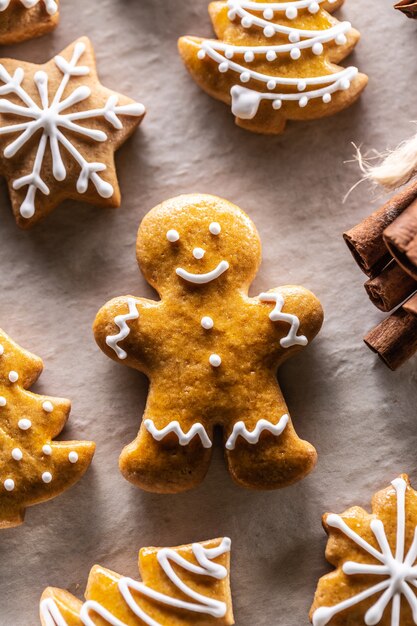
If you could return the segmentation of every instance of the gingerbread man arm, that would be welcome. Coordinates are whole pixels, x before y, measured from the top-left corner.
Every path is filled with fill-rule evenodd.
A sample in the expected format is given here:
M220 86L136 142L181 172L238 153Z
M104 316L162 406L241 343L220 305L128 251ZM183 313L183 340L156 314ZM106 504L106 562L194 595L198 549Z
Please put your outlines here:
M310 343L318 333L323 323L323 310L319 301L313 293L303 287L288 285L262 293L258 296L258 300L268 316L271 323L269 327L268 335L271 342L270 349L280 363L284 360Z
M93 327L96 342L106 355L114 360L145 373L148 374L151 368L147 349L151 344L153 351L157 347L156 332L151 332L154 326L153 321L160 305L158 302L131 296L120 296L106 303L97 314Z

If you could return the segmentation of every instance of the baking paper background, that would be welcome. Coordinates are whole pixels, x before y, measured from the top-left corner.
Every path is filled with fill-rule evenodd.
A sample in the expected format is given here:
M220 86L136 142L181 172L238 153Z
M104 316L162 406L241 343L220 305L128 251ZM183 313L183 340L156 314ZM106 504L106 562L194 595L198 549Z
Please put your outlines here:
M0 626L38 626L38 599L47 584L68 589L81 597L91 565L99 563L125 575L137 576L137 552L142 545L170 546L228 534L232 539L232 582L236 623L240 626L308 626L307 615L318 577L330 570L324 559L325 539L320 516L326 511L340 512L352 504L368 506L372 494L405 470L417 484L416 359L393 374L362 344L362 336L383 317L370 303L362 287L365 278L355 265L340 235L381 203L365 183L357 188L343 205L343 196L360 177L356 164L343 163L353 155L352 141L367 148L384 149L413 134L411 120L417 116L415 72L417 53L417 25L392 9L390 0L371 4L350 0L339 14L362 32L362 39L350 61L370 76L369 86L358 104L331 119L290 125L280 138L257 136L236 128L229 108L204 94L187 74L176 52L176 38L182 34L211 35L205 0L62 0L62 20L58 31L41 39L1 50L1 55L42 63L81 35L89 35L95 45L101 82L145 103L149 112L139 131L121 150L117 159L124 204L116 212L69 202L29 233L16 229L4 183L0 189L0 324L16 341L44 359L45 370L34 390L70 398L74 406L64 438L95 439L98 448L91 470L77 486L51 502L28 509L25 525L0 533ZM297 432L318 447L319 463L313 474L293 487L274 493L251 493L234 485L225 470L219 440L208 477L199 489L176 497L145 494L124 480L118 470L118 454L137 434L148 387L144 377L107 359L95 345L90 326L100 305L119 294L155 296L138 271L135 258L136 229L144 214L162 200L187 191L219 194L243 207L255 221L263 241L263 263L251 293L255 294L285 283L299 283L313 290L323 302L327 321L315 342L281 369L280 378Z

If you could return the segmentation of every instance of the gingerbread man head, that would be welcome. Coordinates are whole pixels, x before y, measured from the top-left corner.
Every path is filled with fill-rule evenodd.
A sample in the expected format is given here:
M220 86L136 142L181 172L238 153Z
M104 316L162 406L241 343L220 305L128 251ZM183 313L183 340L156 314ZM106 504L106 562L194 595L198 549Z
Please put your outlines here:
M157 302L129 296L118 297L106 304L97 315L94 330L97 342L107 355L145 373L150 378L150 393L138 438L123 451L120 461L121 471L131 481L148 491L177 492L191 488L201 482L208 468L215 426L223 428L227 462L234 481L247 487L270 489L284 486L298 480L311 470L317 460L314 448L297 437L276 379L276 369L284 360L307 345L320 329L323 318L320 303L311 292L299 286L286 286L249 298L248 288L258 269L261 258L260 240L255 227L246 214L233 204L213 196L195 194L168 200L151 211L140 225L137 246L137 257L144 275L162 298Z
M246 214L237 207L226 201L212 196L196 194L192 196L180 196L167 201L156 207L146 215L140 226L137 243L137 259L145 278L162 296L184 294L188 291L210 292L221 290L224 294L230 290L247 289L257 272L261 256L261 242L255 226Z

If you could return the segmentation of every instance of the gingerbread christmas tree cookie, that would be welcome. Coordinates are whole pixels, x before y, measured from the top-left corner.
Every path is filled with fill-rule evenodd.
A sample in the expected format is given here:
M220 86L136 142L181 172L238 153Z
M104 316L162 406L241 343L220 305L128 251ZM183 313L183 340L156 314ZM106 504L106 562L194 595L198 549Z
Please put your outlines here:
M70 410L70 401L60 398L53 398L32 393L28 390L36 381L42 372L43 366L41 359L24 350L10 339L4 332L0 329L0 528L15 526L23 522L26 507L51 499L58 495L78 481L90 465L95 449L95 443L84 441L53 441L61 432L68 418Z
M261 243L255 226L246 214L233 204L213 196L195 194L182 196L166 201L149 212L140 225L137 242L137 258L145 279L161 294L158 302L130 296L118 297L106 304L97 315L94 326L96 340L103 351L114 360L145 373L150 378L150 389L146 409L137 439L125 448L120 459L121 470L127 479L146 490L165 493L185 491L202 482L210 463L214 427L223 428L226 458L231 475L242 486L260 489L274 489L293 483L307 474L315 464L316 452L310 444L299 439L293 428L284 399L276 380L276 369L285 360L298 352L314 338L322 326L323 315L320 303L310 291L298 286L284 286L249 299L248 289L258 270L261 258Z
M0 45L12 44L41 36L54 29L58 25L59 19L59 0L0 0Z
M359 39L359 33L347 22L340 22L329 13L342 5L344 0L288 0L278 1L220 0L210 3L209 12L218 40L187 36L179 39L179 50L187 68L199 86L216 99L230 104L238 125L251 131L268 134L279 134L284 130L287 120L309 120L331 115L351 105L358 97L367 84L367 78L354 67L343 68L337 65L352 51Z
M417 623L417 493L410 485L407 475L403 475L393 481L390 486L374 496L372 503L372 515L359 507L353 507L341 515L330 514L324 515L324 526L329 537L325 558L337 569L320 579L310 615L314 626L358 626L362 625L399 626L411 626Z
M70 198L105 207L119 207L120 195L113 155L139 125L145 113L144 106L102 86L97 76L93 48L88 38L82 38L70 46L51 61L41 66L9 59L0 60L0 171L7 179L14 214L19 226L27 229L44 217L63 201Z
M142 582L119 575L100 566L95 566L90 572L84 603L65 591L52 588L46 589L41 599L40 612L42 626L129 626L228 626L234 624L230 587L230 539L224 538L173 548L143 548L139 555L139 566Z

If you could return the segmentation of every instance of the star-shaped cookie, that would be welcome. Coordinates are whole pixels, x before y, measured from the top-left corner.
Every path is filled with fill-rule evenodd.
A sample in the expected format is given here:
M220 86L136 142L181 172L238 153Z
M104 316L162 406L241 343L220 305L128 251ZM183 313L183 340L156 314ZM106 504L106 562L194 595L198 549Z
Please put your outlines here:
M66 199L74 199L105 207L119 207L121 199L114 159L115 151L122 145L138 126L146 113L143 105L102 86L98 79L93 47L88 38L81 38L44 65L40 66L11 59L0 60L0 172L7 180L14 214L18 225L23 228L29 228L48 214Z
M0 45L6 45L20 42L37 37L41 36L55 29L59 22L59 0L0 0Z

